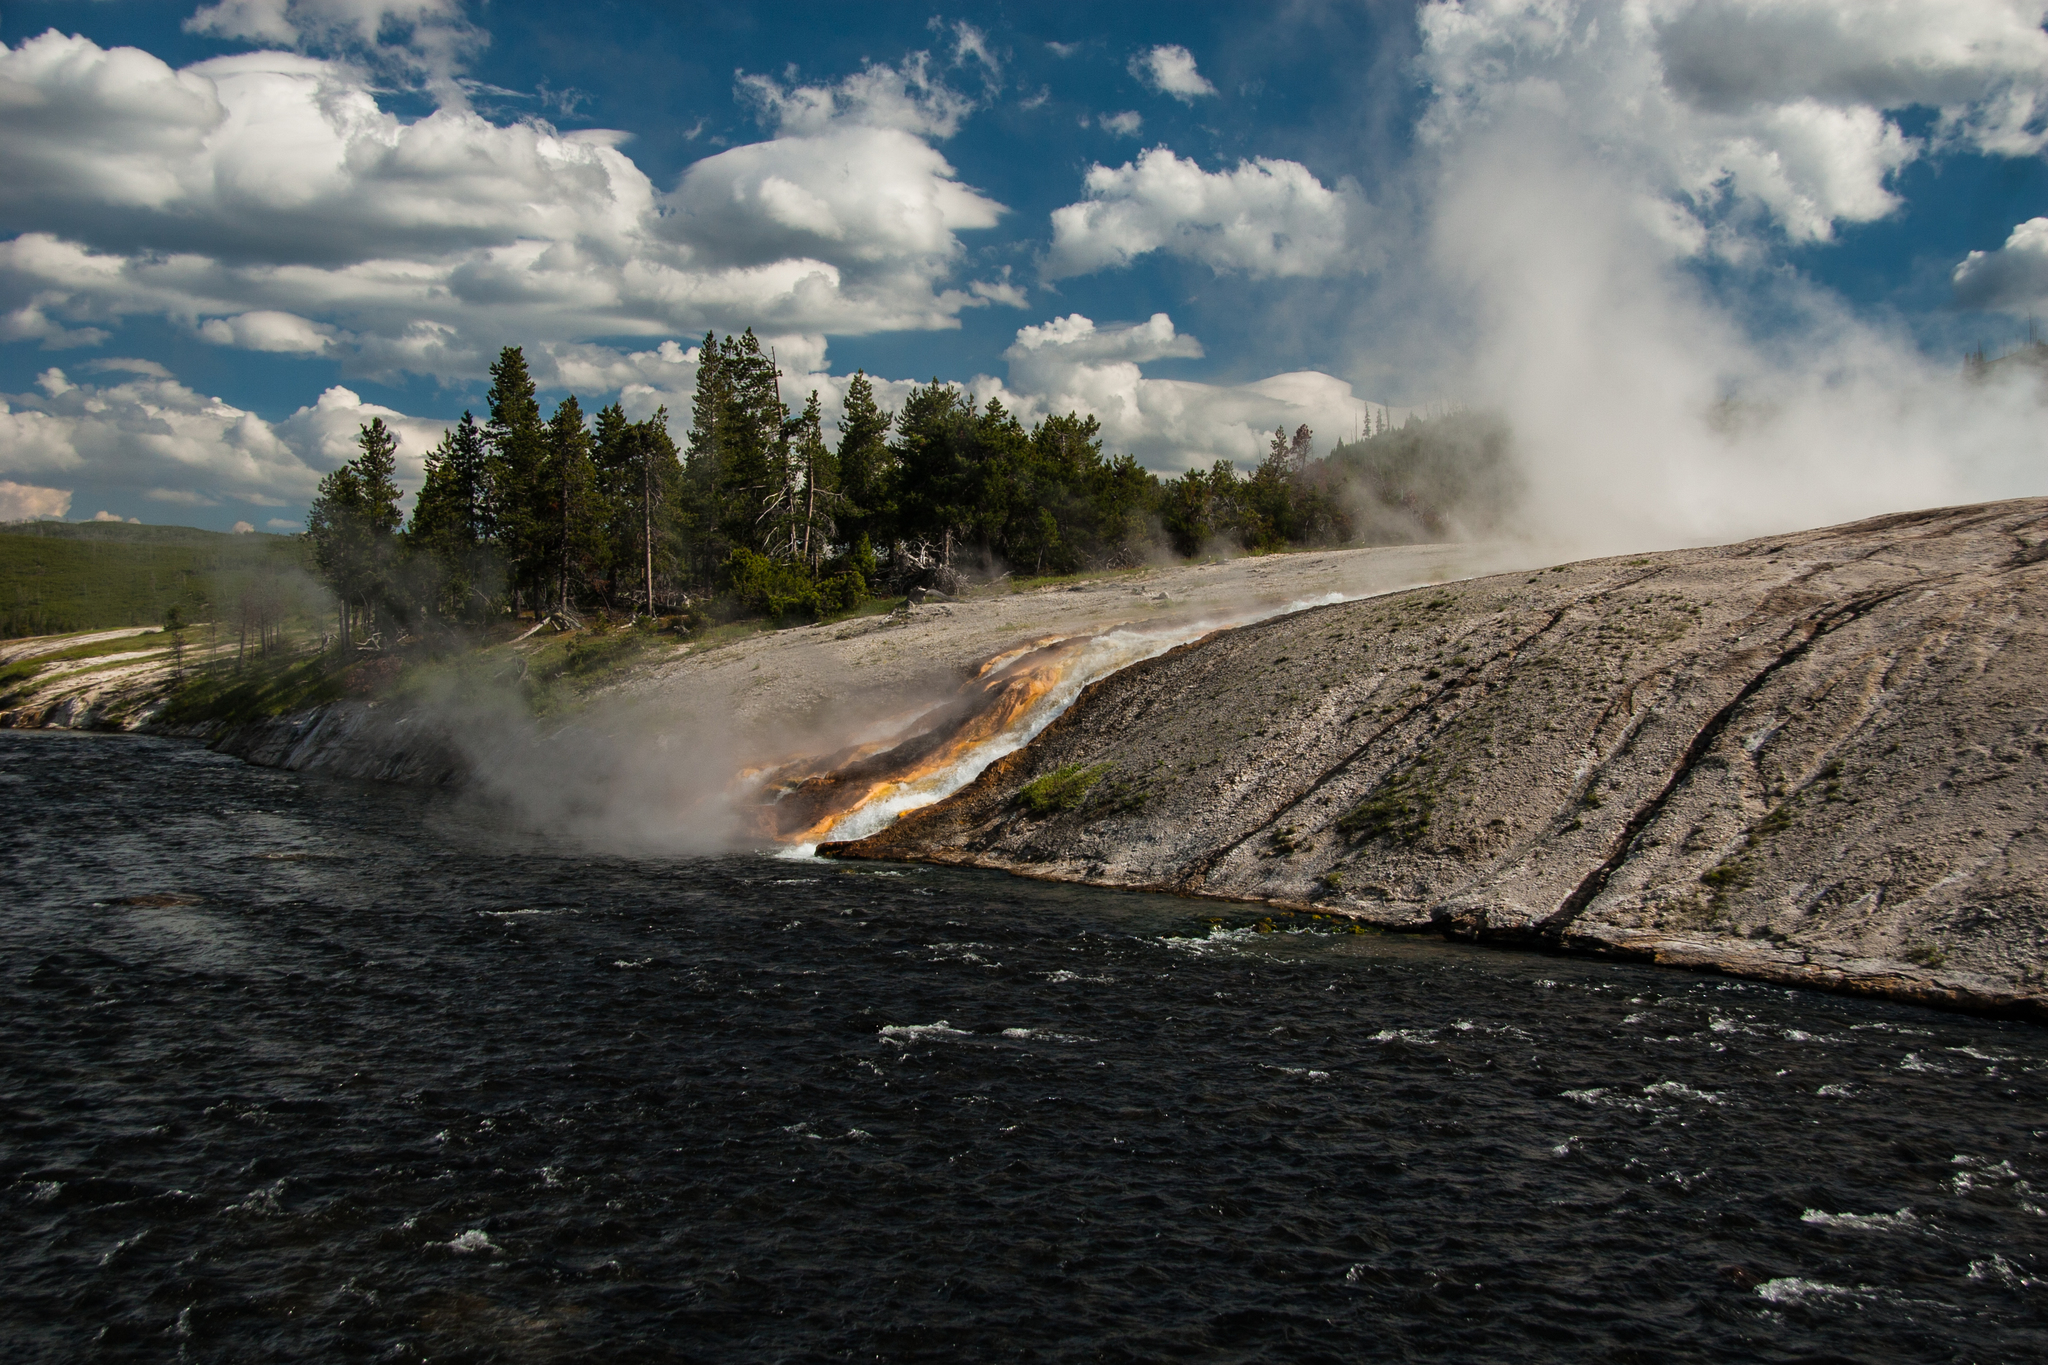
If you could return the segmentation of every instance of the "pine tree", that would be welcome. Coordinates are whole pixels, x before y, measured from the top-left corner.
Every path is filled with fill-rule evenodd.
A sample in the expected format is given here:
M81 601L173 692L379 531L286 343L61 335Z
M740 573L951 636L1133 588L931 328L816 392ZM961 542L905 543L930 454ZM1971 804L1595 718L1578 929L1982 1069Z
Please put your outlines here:
M728 340L721 362L725 380L725 398L718 439L725 482L721 526L730 543L760 549L772 555L786 550L787 519L776 515L790 486L790 462L788 456L788 413L780 398L778 370L749 328L737 341Z
M491 598L498 578L489 541L488 449L483 432L467 411L459 425L444 432L441 442L425 456L425 482L416 500L406 537L407 548L419 559L427 581L423 586L440 612L470 616Z
M599 522L598 542L591 566L607 603L615 603L626 597L628 583L637 580L641 492L635 440L636 429L617 402L597 412L591 442L591 456L594 472L593 503L595 519Z
M792 468L801 483L802 510L800 558L815 570L835 535L834 509L839 500L837 459L823 441L821 404L816 390L812 391L802 414L795 420L790 442Z
M877 405L870 379L859 369L849 382L839 423L840 437L836 459L841 500L837 519L841 530L850 538L865 535L874 543L886 543L895 538L895 459L887 443L894 416Z
M388 592L394 535L400 523L399 492L394 481L396 438L379 417L359 428L359 456L324 477L307 515L307 534L313 545L317 565L340 601L340 644L346 649L353 641L353 626L358 613L373 629L379 607Z
M665 405L636 426L635 448L642 486L642 562L644 569L644 600L647 613L652 616L656 609L656 568L658 559L667 564L673 557L673 552L663 550L664 533L677 525L674 504L680 485L682 471L668 426L668 415Z
M484 432L490 447L488 515L512 575L515 609L522 598L538 612L541 587L547 578L549 534L542 508L545 502L544 473L548 445L533 383L520 347L504 347L490 371L493 384L487 395L491 416Z
M600 547L600 521L595 516L595 480L591 457L591 439L578 401L573 394L562 399L546 428L541 476L536 482L534 515L538 533L536 548L552 587L557 609L566 612L571 608L571 583L587 581Z
M1298 426L1287 447L1287 461L1291 475L1298 477L1306 470L1312 456L1312 430L1305 424Z
M593 443L593 461L597 471L598 499L604 507L604 555L610 597L626 598L628 581L647 614L654 613L656 601L657 559L665 569L673 559L677 497L681 472L665 406L639 423L628 422L620 405L614 404L599 412Z

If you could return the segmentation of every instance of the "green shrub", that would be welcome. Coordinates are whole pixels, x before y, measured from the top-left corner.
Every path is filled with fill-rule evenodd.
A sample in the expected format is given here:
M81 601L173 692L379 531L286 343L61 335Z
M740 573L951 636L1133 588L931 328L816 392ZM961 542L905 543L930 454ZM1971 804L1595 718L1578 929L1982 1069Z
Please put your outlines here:
M1017 793L1016 801L1032 815L1042 817L1057 811L1074 809L1084 801L1093 787L1111 770L1114 764L1103 762L1092 765L1068 764L1027 784Z
M1415 845L1427 831L1437 804L1435 769L1419 764L1401 772L1390 774L1362 801L1338 821L1337 828L1346 834L1365 841L1385 837L1402 844Z
M760 615L779 620L798 619L814 620L824 615L853 610L868 598L865 577L854 567L821 580L802 562L773 559L736 547L727 561L733 601L740 615Z

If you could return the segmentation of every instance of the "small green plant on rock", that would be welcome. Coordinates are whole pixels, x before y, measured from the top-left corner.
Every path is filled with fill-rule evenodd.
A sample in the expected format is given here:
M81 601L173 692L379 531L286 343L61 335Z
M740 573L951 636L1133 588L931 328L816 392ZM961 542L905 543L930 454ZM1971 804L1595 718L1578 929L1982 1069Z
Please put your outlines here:
M1399 843L1413 845L1426 833L1437 804L1435 770L1427 765L1419 764L1386 777L1369 795L1336 823L1339 830L1364 842L1384 837Z
M1015 800L1030 814L1041 817L1060 811L1077 808L1114 765L1107 761L1091 765L1067 764L1023 786Z
M1920 940L1907 945L1902 955L1908 961L1921 966L1931 968L1938 968L1945 964L1946 954L1931 942L1924 940Z

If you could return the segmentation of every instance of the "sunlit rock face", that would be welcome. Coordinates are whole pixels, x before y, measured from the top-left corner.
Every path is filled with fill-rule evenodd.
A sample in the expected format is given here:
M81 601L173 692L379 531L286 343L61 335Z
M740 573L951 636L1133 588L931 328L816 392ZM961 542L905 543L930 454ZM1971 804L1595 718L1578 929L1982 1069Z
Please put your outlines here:
M2048 1011L2041 942L2048 920L2048 846L2039 823L2048 777L2048 499L1908 514L1717 548L1591 561L1334 605L1215 635L1097 682L1033 743L993 766L960 794L834 853L980 864L1090 882L1329 906L1387 925L1475 938L1611 951L1935 1002Z

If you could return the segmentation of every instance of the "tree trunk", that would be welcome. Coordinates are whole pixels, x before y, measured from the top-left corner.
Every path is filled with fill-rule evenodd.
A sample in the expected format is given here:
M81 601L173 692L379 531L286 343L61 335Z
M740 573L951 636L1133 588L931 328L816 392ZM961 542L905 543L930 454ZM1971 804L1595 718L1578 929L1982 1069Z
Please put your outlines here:
M643 442L643 491L646 609L647 614L651 619L655 613L652 542L652 455Z

